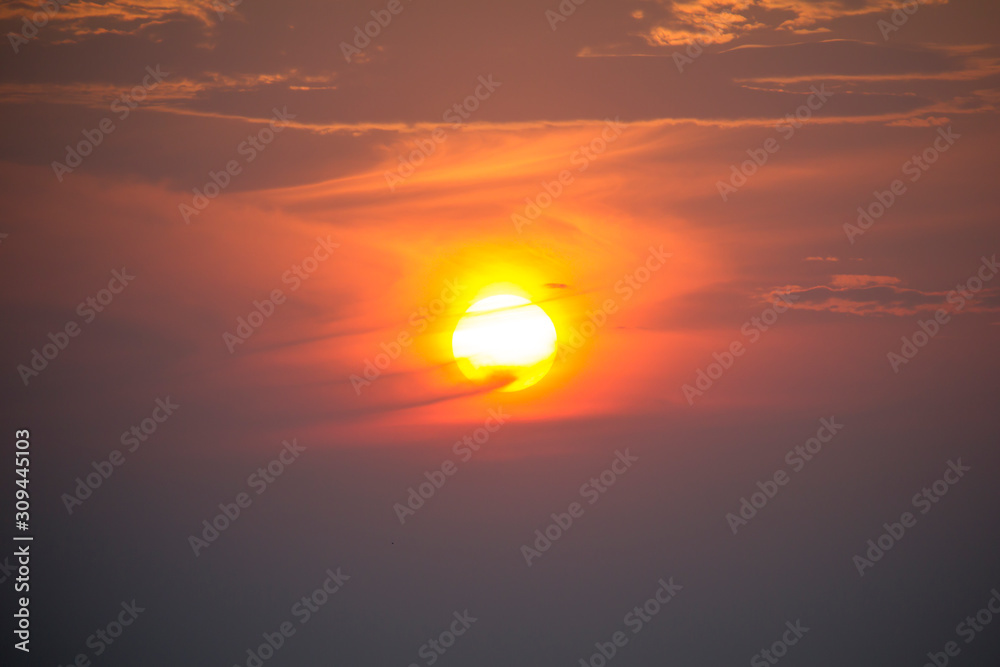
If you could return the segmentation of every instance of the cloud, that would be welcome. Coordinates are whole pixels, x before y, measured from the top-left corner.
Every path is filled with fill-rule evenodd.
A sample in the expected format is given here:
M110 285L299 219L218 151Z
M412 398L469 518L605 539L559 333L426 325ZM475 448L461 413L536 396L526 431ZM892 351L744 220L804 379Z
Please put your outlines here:
M839 274L831 277L829 284L810 287L793 286L776 289L771 294L789 292L794 298L793 308L807 310L852 314L862 316L910 316L940 309L953 310L948 301L949 290L927 291L903 287L899 278L890 276L856 275ZM971 304L965 307L965 312L1000 312L1000 289L988 287Z
M926 116L928 117L918 117L901 119L886 123L890 126L903 127L926 127L941 126L951 124L952 120L947 117Z
M140 99L146 105L168 105L205 98L216 93L245 93L271 86L276 86L289 90L333 90L332 75L306 75L293 68L283 72L252 74L207 72L197 77L173 77L166 71L164 80L148 89ZM141 78L133 85L120 85L110 82L40 83L0 82L0 92L6 104L54 103L105 109L114 100L129 93L137 85L141 86Z
M84 3L78 0L63 7L27 49L0 74L4 105L35 103L102 107L122 87L134 85L145 64L160 64L173 74L154 97L157 110L239 120L257 118L274 106L286 106L317 132L405 131L420 124L442 124L443 114L475 90L478 75L492 72L503 85L476 110L467 126L537 127L541 123L571 123L618 116L629 122L771 125L801 104L810 86L821 81L837 93L817 122L920 124L994 109L1000 96L994 89L998 55L972 45L931 45L909 42L865 43L866 35L832 20L895 7L899 2L822 2L818 5L774 0L758 2L732 0L642 3L642 16L617 3L590 5L573 16L573 30L560 30L547 39L524 42L521 58L510 59L507 38L485 37L458 59L450 18L477 15L485 10L449 0L401 16L398 29L385 30L366 50L374 59L363 67L346 63L337 46L370 11L354 3L328 3L320 13L296 0L274 6L240 2L245 21L219 20L211 0ZM713 35L696 72L679 74L669 56L694 34ZM510 36L540 20L536 3L515 0L492 32ZM22 1L7 5L5 29L15 29L33 3ZM783 24L798 21L796 30L831 30L829 37L792 37ZM107 44L121 50L121 59L99 57ZM206 35L212 49L190 48ZM875 31L873 18L863 20L869 33ZM581 55L646 57L587 58ZM85 117L69 127L91 122Z
M839 19L896 11L912 3L905 0L863 0L859 2L847 2L839 0L806 1L802 0L660 0L660 4L667 6L669 11L666 19L651 26L643 35L648 44L656 46L673 46L697 43L706 44L721 44L729 42L749 32L770 30L789 32L802 35L830 32L830 28L825 25ZM922 5L947 4L949 0L920 0Z
M196 25L205 35L212 34L221 16L234 13L235 9L219 0L213 3L203 0L117 0L101 3L78 0L55 3L60 8L52 13L39 8L39 3L25 0L16 0L0 8L0 21L11 22L21 25L41 13L47 16L47 20L38 31L38 39L56 43L74 43L104 35L140 35L158 42L158 30L168 24L185 23Z
M661 46L698 43L705 44L722 44L732 40L740 33L763 26L744 15L752 7L753 2L741 0L675 2L671 5L672 17L665 25L655 25L643 36L650 45Z
M902 281L898 278L890 276L876 276L859 274L853 275L842 275L832 275L831 285L834 287L860 287L880 285L897 285Z

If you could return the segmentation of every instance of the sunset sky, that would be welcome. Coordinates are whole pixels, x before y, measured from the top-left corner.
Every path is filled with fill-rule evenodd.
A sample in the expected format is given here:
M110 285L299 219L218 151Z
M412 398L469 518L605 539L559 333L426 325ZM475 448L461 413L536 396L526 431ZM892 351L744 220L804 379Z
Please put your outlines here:
M32 431L32 664L68 665L84 653L97 665L239 665L286 620L296 628L265 665L430 665L585 665L621 629L627 636L608 665L774 664L758 656L798 621L809 628L782 665L921 665L953 639L962 648L952 665L989 665L1000 655L1000 622L965 640L955 626L984 607L999 582L998 400L1000 11L993 0L617 0L459 1L53 0L6 2L0 10L7 45L0 49L0 187L5 433ZM555 323L559 351L549 374L522 392L465 378L452 355L452 330L476 297L499 282L523 293ZM134 599L146 611L99 655L87 639ZM305 623L290 610L338 568L350 579ZM655 594L662 580L683 588L637 633L622 618ZM210 545L197 547L204 525L244 491L253 500ZM527 557L538 535L576 500L584 511L538 558ZM730 518L780 470L791 478L742 526ZM865 552L907 510L917 519L877 563ZM477 621L440 655L425 648L467 610ZM416 510L406 498L449 460L455 469ZM83 500L75 489L117 450L124 460ZM950 490L924 512L914 496L941 478ZM828 442L819 454L785 456L821 430ZM284 470L270 481L253 473L274 459ZM615 485L580 489L607 468ZM156 425L131 445L127 433L145 420Z

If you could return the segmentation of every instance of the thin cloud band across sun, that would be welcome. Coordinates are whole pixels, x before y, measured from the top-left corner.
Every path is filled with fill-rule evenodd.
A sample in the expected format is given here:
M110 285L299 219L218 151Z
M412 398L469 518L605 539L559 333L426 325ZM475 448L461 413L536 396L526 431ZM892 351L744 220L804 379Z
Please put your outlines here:
M481 299L472 304L458 322L452 337L452 350L461 372L473 382L503 380L507 382L499 390L508 392L522 390L535 384L547 374L555 359L557 335L553 322L544 310L524 297L507 294L500 294Z

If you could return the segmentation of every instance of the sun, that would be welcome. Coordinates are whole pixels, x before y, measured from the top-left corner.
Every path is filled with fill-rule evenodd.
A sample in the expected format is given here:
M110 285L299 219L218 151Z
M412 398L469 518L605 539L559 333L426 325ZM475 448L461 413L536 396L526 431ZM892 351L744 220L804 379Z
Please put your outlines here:
M547 374L555 359L557 334L553 322L543 309L524 297L506 294L500 294L481 299L472 304L458 322L452 338L453 352L460 369L466 377L476 382L493 381L506 381L500 391L519 391L535 384Z

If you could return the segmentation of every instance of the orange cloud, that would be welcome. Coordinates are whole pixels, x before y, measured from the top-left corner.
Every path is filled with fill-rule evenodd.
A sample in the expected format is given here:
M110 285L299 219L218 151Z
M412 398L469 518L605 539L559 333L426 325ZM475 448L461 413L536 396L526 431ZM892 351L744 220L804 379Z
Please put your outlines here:
M672 46L695 43L710 44L726 43L748 32L768 29L803 34L829 32L829 28L821 25L841 18L891 12L911 4L906 0L865 0L859 3L846 2L842 0L822 0L816 1L794 0L659 0L669 10L669 18L663 23L652 26L643 36L649 44L659 46ZM920 5L947 4L948 0L922 0Z
M15 0L0 7L0 20L30 20L41 12L47 16L47 20L38 30L38 38L51 42L74 43L90 37L108 34L153 35L157 27L176 22L191 22L199 25L206 34L211 33L218 22L220 13L232 13L234 9L222 0L213 3L202 0L114 0L102 3L80 0L58 4L59 10L49 13L40 7L39 3L26 0Z
M255 74L225 74L217 72L207 72L196 78L166 74L165 79L148 91L148 99L143 105L166 105L203 98L212 93L220 92L235 93L255 91L268 86L281 86L291 90L334 90L333 75L304 75L294 68L283 72ZM112 101L131 90L133 85L120 85L107 82L41 83L19 83L0 83L0 93L6 103L28 104L37 103L50 103L74 105L93 108L107 108ZM140 83L144 71L138 69L136 84Z
M787 289L796 298L792 308L867 316L911 316L919 313L932 312L942 308L950 310L947 299L950 291L929 291L900 287L900 279L888 276L850 275L834 275L828 285L782 288L773 293L783 292ZM965 312L987 313L1000 311L1000 306L997 302L1000 289L988 288Z
M830 284L834 287L862 287L880 285L898 285L901 281L899 278L890 276L877 276L858 274L846 275L842 274L832 276Z

